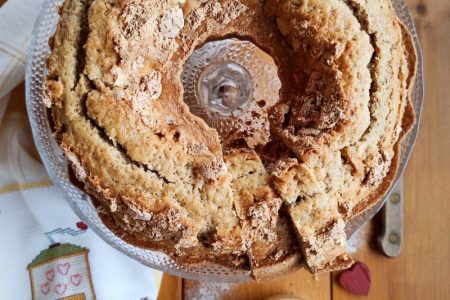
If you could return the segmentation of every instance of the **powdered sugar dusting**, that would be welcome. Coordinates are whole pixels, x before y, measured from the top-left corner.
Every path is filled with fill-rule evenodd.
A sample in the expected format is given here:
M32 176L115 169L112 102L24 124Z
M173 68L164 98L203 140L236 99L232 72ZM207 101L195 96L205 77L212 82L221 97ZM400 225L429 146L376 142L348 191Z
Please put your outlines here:
M123 69L117 66L113 66L111 70L112 76L113 74L114 84L116 86L121 87L125 85L127 80L127 77Z
M354 254L362 247L363 247L366 242L367 242L368 236L371 231L372 227L371 228L371 223L369 222L358 230L349 238L347 242L348 250L349 253Z
M159 24L159 28L162 35L167 38L174 38L178 35L184 24L183 12L181 8L177 7L175 8L171 8L164 12L160 20Z
M224 299L226 295L231 289L237 285L236 283L207 282L193 281L188 281L186 285L185 291L185 295L186 299L199 300L217 300Z
M196 9L191 13L188 16L186 20L188 24L188 25L192 30L196 30L201 24L205 19L208 16L215 18L219 17L222 12L222 7L220 3L211 1L212 2L209 2L203 6Z
M146 75L139 78L135 78L129 79L129 86L122 90L118 90L115 92L116 96L120 99L128 99L131 103L134 111L139 113L143 113L149 109L147 108L151 105L151 101L155 100L159 98L162 92L162 75L159 71L153 70Z
M153 70L151 73L146 76L142 78L139 87L140 91L148 95L152 101L153 100L157 99L160 97L162 90L162 83L161 85L162 76L160 72Z
M224 25L229 23L238 17L246 11L248 10L248 7L243 4L239 1L232 1L226 8L226 12L223 18Z

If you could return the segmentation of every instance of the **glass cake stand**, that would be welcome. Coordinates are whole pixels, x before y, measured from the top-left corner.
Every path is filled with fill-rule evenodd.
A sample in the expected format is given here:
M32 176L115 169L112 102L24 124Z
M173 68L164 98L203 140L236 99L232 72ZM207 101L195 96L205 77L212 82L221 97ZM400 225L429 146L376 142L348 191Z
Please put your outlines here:
M128 244L113 234L101 221L89 196L70 182L67 164L61 151L55 141L48 123L47 110L43 102L43 83L47 72L45 63L50 51L48 44L48 40L55 30L58 19L57 6L63 2L62 0L46 0L35 25L26 68L26 102L34 139L42 160L51 179L54 183L65 191L66 199L78 217L88 224L93 231L109 244L118 250L147 266L178 276L191 279L212 281L235 282L251 279L248 271L236 270L209 263L197 266L182 266L163 253L144 249ZM418 53L418 71L412 96L412 101L417 121L412 129L405 138L402 146L400 167L394 183L398 181L406 165L417 136L423 98L423 79L421 50L413 22L407 7L403 0L394 0L393 4L399 17L412 33ZM386 197L371 210L363 215L352 232L372 217L381 207L385 201Z

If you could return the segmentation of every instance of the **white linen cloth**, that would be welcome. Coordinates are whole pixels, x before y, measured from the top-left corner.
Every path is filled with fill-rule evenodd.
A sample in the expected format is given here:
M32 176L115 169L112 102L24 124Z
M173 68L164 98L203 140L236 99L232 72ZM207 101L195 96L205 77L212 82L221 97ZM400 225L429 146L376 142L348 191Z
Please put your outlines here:
M83 224L68 205L60 189L51 183L37 155L31 135L26 112L18 110L8 110L13 101L26 101L20 97L12 97L10 91L24 80L24 67L33 27L44 0L8 0L0 9L0 299L52 299L71 296L84 292L87 299L156 299L159 291L162 273L144 266L114 249ZM88 250L86 265L78 263L84 261L81 253ZM54 249L66 249L55 257L47 255L54 254ZM42 271L41 277L34 274L38 269ZM66 254L75 249L79 254ZM53 244L53 251L48 247Z

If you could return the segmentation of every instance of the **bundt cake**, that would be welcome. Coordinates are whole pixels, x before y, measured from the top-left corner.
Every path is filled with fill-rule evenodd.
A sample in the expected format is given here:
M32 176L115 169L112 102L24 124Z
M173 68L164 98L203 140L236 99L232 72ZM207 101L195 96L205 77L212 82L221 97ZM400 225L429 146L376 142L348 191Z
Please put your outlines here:
M77 179L91 196L104 223L117 235L133 245L164 252L179 263L187 265L213 263L250 271L256 279L273 277L306 265L312 273L348 268L353 262L347 251L345 225L381 200L396 175L401 138L414 122L409 98L416 67L416 58L411 36L397 18L388 0L65 0L60 8L60 18L55 34L50 40L51 54L47 61L46 104L49 108L55 137ZM211 114L220 119L220 129L206 120L184 101L184 89L181 78L185 63L196 49L208 42L230 38L251 42L273 59L282 86L264 99L252 98L246 109L238 108L230 115Z

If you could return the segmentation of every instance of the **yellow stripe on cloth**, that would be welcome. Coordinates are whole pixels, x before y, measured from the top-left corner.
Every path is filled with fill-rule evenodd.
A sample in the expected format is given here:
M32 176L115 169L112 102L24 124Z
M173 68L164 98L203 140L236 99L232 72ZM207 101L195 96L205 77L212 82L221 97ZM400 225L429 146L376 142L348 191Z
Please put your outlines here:
M8 64L5 69L0 72L0 94L2 94L3 90L8 82L12 74L11 74L17 64L14 60L10 60ZM27 37L23 44L22 44L20 48L21 50L25 48L26 48L28 42L31 38L31 36L30 36L28 37Z
M25 66L26 62L26 54L21 51L12 47L4 42L5 41L0 40L0 51L1 51L24 64Z
M10 184L0 188L0 195L3 194L19 191L24 190L48 187L52 186L54 184L49 180L44 180L46 181L42 181L30 183L26 183L20 184L18 183L14 184Z

